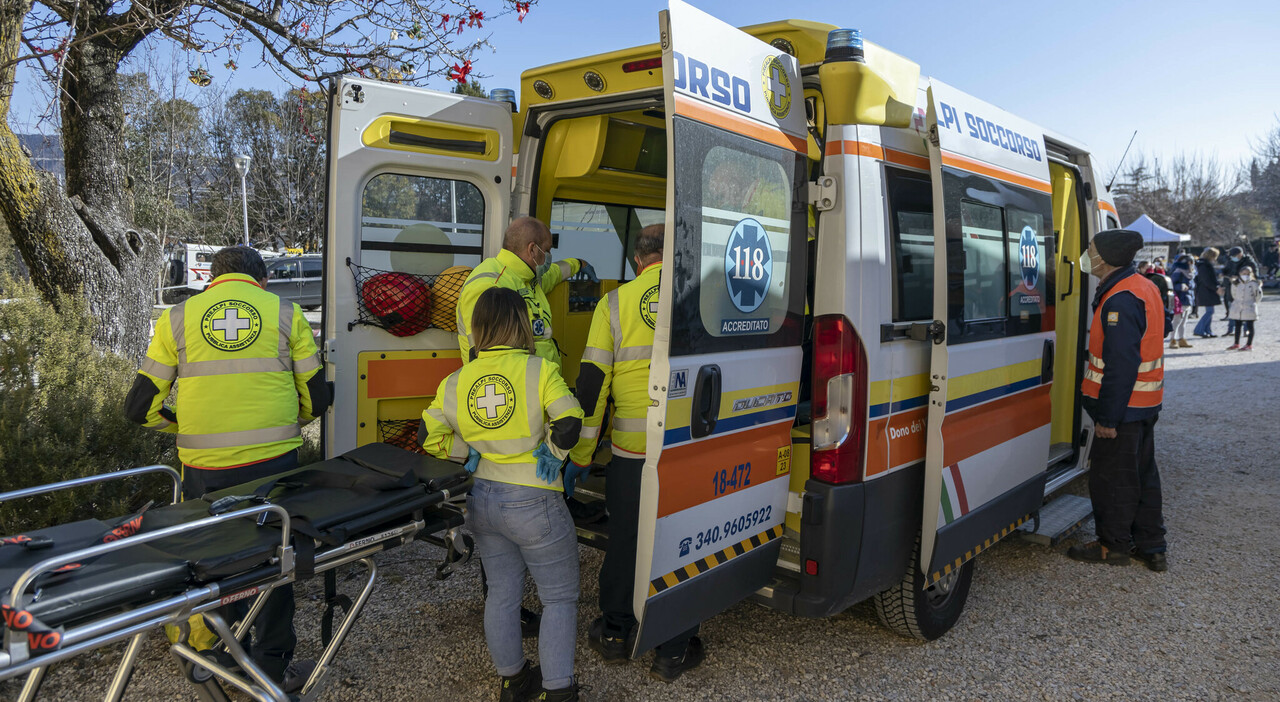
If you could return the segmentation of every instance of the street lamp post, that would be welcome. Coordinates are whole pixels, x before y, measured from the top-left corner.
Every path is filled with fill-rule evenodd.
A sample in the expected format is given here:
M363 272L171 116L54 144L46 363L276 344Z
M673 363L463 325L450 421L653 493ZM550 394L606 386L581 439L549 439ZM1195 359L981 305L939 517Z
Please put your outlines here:
M233 157L233 162L235 167L241 178L242 184L242 196L244 231L244 246L250 246L248 217L247 208L247 188L246 181L251 161L251 157L246 154L238 154Z

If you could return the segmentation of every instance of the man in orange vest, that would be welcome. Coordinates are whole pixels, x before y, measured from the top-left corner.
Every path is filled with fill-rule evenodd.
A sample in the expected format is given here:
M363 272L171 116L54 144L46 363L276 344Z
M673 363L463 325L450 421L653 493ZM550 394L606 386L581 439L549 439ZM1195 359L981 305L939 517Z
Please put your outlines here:
M1152 571L1167 571L1165 531L1162 515L1162 495L1154 453L1154 428L1161 408L1163 392L1164 305L1156 286L1137 272L1131 261L1144 243L1139 233L1127 230L1107 230L1096 235L1080 259L1081 270L1101 280L1093 300L1093 317L1089 335L1088 360L1082 385L1083 406L1095 422L1096 434L1092 447L1089 484L1098 541L1072 547L1067 556L1083 562L1129 565L1132 556L1145 563Z

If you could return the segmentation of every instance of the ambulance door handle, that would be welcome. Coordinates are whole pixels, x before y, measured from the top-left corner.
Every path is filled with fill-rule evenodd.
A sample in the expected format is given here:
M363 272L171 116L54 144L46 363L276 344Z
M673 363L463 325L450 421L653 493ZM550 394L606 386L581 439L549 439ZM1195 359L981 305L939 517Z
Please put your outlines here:
M1068 290L1061 296L1061 300L1065 300L1073 294L1076 277L1075 262L1070 260L1064 256L1063 261L1066 265L1070 266L1070 273L1067 278L1069 285Z
M1045 339L1043 343L1042 356L1041 383L1047 383L1052 382L1054 374L1054 359L1055 345L1053 340Z
M691 438L696 439L710 435L715 429L721 397L722 373L718 365L711 364L700 367L697 374L692 402L690 428Z

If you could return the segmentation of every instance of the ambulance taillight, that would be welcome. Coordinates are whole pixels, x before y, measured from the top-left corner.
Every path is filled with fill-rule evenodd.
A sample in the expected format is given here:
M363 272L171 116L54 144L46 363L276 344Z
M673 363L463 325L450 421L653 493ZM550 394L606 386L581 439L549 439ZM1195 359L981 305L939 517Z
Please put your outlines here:
M823 315L815 318L812 375L812 435L811 478L833 484L857 482L862 479L864 466L868 392L868 364L865 348L849 319L842 315Z

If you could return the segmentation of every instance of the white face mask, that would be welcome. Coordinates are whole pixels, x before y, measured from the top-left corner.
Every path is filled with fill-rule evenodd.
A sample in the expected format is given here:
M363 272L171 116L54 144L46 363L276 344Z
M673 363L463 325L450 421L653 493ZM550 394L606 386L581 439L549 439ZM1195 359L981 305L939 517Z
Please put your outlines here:
M1082 272L1087 275L1092 274L1092 267L1091 262L1092 258L1089 252L1087 250L1079 257L1079 267Z
M1244 281L1250 281L1252 278L1252 274L1250 273L1241 273L1240 278Z

